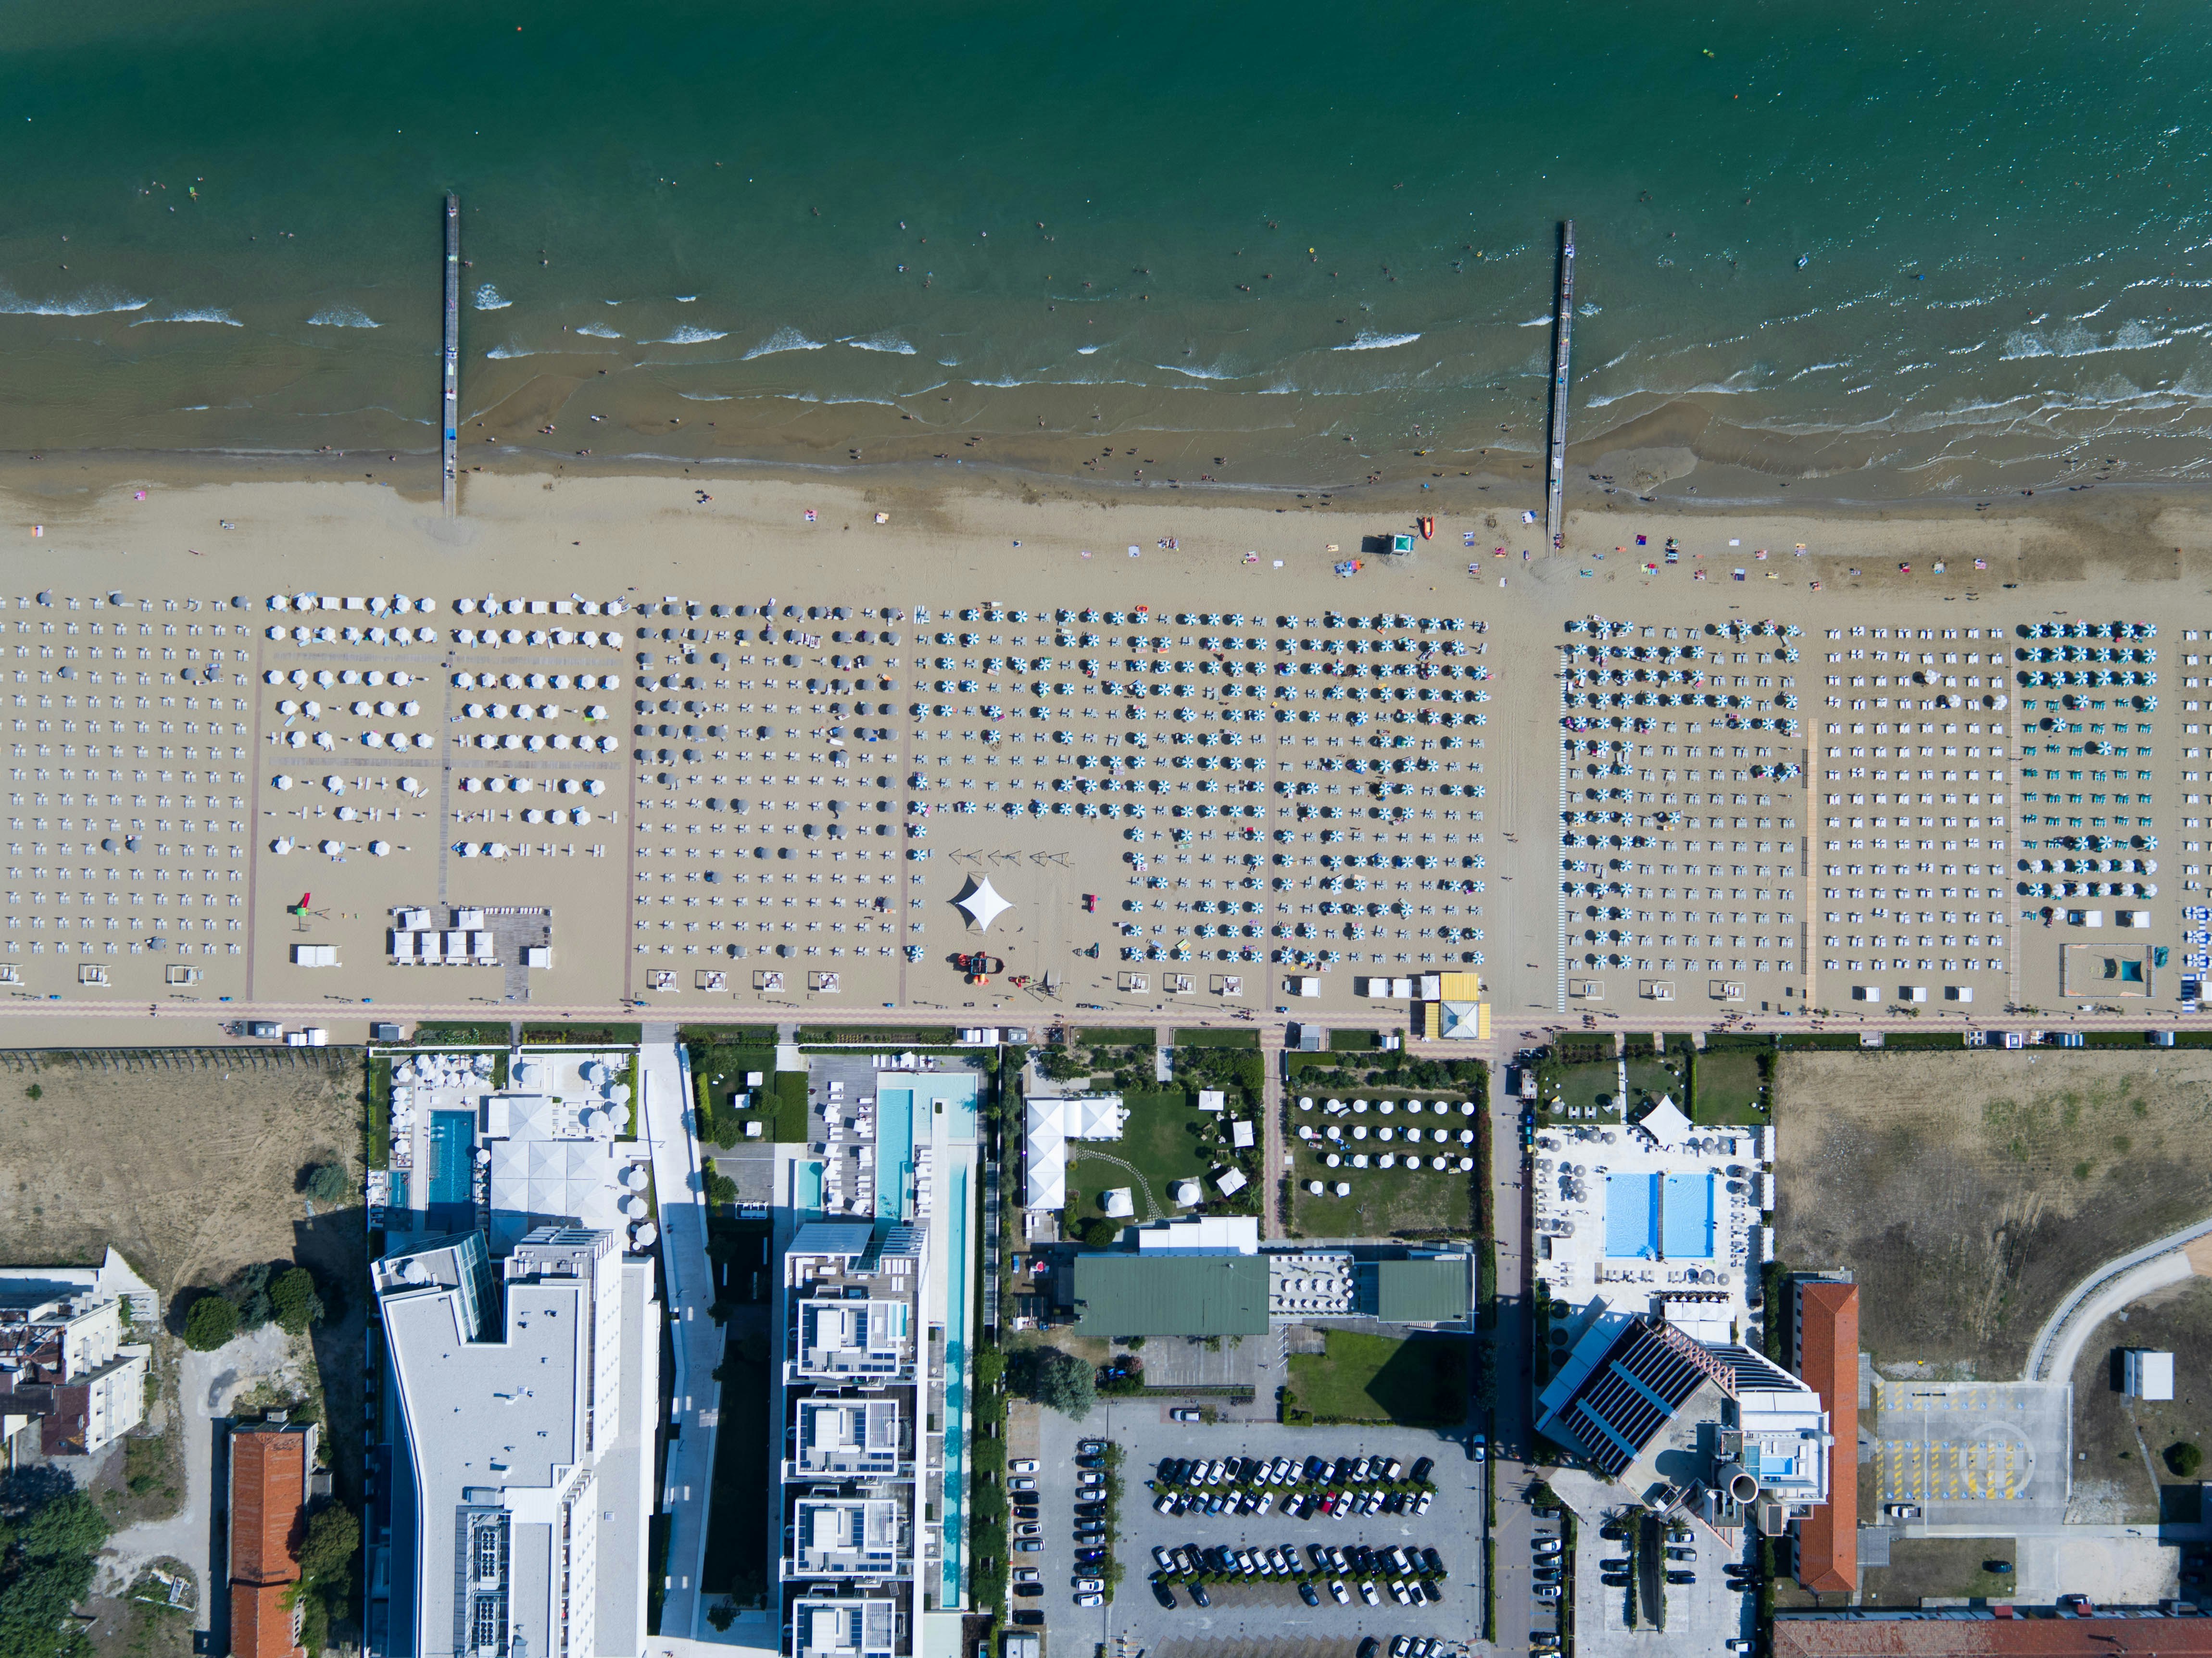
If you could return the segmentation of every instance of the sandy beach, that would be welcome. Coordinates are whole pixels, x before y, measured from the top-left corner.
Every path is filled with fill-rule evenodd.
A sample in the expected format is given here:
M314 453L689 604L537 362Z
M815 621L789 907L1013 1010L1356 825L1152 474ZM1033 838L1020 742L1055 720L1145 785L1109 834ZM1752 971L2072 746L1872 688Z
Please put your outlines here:
M1517 511L1400 491L1394 509L1282 495L1074 489L1018 478L471 472L458 518L385 482L72 462L10 468L5 526L17 550L2 621L20 658L4 955L16 1007L96 1009L225 998L295 1019L507 1006L520 1016L620 1007L930 1009L1033 1020L1084 1005L1174 1017L1380 1011L1367 980L1478 970L1500 1015L1632 1009L1670 986L1654 1017L1849 1005L1857 986L1972 991L1972 1009L2059 1000L2062 953L2014 891L2023 705L1972 732L1975 878L2009 911L2001 958L1849 956L1839 895L1832 934L1814 890L1850 891L1843 784L1869 715L1824 654L1854 638L1971 635L1994 668L2023 623L2079 616L2163 621L2165 701L2130 738L2158 778L2155 815L2184 808L2184 635L2212 571L2212 518L2197 500L2100 492L1984 511L1662 512L1611 496L1571 516L1567 552L1547 556ZM1771 797L1776 863L1739 876L1766 932L1662 956L1657 938L1659 873L1614 867L1605 919L1562 884L1561 817L1592 781L1564 764L1560 674L1570 620L1596 613L1656 641L1760 619L1796 627L1798 726L1735 763L1802 768ZM131 652L219 653L223 695L185 673L82 805L64 817L60 753L26 753L96 672L94 625L128 623ZM552 910L551 966L404 965L392 956L395 906L453 928L452 909ZM2129 942L2184 954L2180 820L2167 825L2164 897ZM457 642L488 597L544 606L502 646ZM1694 725L1620 755L1656 813L1674 733L1691 763ZM987 874L1014 908L977 940L952 899ZM1361 550L1432 510L1436 531L1406 558ZM299 594L327 596L331 640L300 641ZM130 908L167 877L191 917ZM972 985L950 962L979 944L1001 967ZM300 944L337 945L334 967L295 963ZM2179 960L2161 965L2149 996L2171 1006ZM396 594L425 637L396 638Z

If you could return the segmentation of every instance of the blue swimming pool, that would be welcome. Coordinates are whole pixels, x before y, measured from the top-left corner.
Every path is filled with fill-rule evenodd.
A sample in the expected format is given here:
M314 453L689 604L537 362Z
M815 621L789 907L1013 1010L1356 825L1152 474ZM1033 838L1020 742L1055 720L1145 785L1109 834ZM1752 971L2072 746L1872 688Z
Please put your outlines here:
M1715 1177L1710 1174L1676 1174L1665 1177L1662 1213L1662 1253L1669 1260L1711 1259L1714 1253Z
M914 1095L912 1090L883 1088L878 1092L875 1154L876 1216L895 1219L900 1218L914 1163Z
M968 1391L969 1274L973 1266L969 1242L970 1170L957 1162L949 1169L940 1212L945 1223L945 1429L943 1441L944 1552L942 1561L942 1605L961 1606L968 1570L963 1517L968 1478Z
M472 1158L476 1117L472 1111L439 1111L431 1113L428 1176L426 1187L427 1200L430 1205L469 1204L472 1201Z
M1657 1254L1659 1244L1659 1176L1642 1174L1611 1174L1607 1176L1605 1254L1614 1259L1652 1259Z

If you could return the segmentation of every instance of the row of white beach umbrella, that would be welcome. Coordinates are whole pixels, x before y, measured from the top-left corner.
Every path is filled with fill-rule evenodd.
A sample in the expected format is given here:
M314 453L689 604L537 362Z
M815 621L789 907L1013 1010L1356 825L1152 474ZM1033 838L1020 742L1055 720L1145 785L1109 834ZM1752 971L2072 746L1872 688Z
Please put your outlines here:
M310 671L297 668L288 671L272 669L264 671L264 684L272 687L287 683L301 689L310 683L325 689L341 685L365 685L374 688L387 683L401 689L413 683L416 677L403 670L392 671L328 670Z
M526 777L490 776L487 777L465 776L458 780L458 786L465 793L530 793L538 786L537 781ZM571 794L580 793L596 797L605 793L606 785L599 779L583 779L564 778L545 785L555 792Z

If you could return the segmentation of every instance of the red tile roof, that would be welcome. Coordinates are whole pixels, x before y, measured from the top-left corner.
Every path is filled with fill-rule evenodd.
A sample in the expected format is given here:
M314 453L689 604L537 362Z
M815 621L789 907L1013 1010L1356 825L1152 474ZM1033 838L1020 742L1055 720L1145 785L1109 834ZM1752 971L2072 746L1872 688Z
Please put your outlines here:
M252 1585L289 1583L301 1576L295 1552L302 1528L302 1514L307 1493L307 1436L297 1431L271 1431L240 1428L231 1436L230 1573L233 1582Z
M1797 1524L1796 1576L1802 1586L1817 1593L1849 1593L1856 1587L1857 1406L1859 1351L1858 1294L1856 1284L1808 1281L1797 1287L1796 1327L1799 1376L1819 1394L1833 1435L1829 1479L1830 1500Z
M231 1585L231 1649L234 1658L304 1658L304 1650L297 1644L295 1611L285 1604L292 1587L284 1583L254 1585L235 1582Z
M2112 1658L2122 1652L2152 1658L2212 1658L2212 1618L2170 1618L2154 1614L2133 1616L2004 1618L1935 1616L1873 1619L1781 1616L1773 1621L1773 1658Z

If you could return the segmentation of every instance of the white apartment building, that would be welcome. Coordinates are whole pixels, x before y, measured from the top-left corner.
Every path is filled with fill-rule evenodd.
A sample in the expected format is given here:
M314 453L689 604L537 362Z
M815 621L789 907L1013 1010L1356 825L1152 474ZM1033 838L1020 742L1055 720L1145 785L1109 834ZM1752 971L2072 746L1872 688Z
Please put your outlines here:
M45 1456L94 1455L142 1423L151 1346L126 1340L125 1308L152 1317L151 1293L127 1268L113 1272L121 1258L110 1249L108 1268L0 1267L0 1448L36 1424L39 1451Z
M781 1371L787 1412L782 1458L783 1525L780 1572L787 1603L786 1650L797 1658L896 1658L915 1653L927 1565L938 1552L924 1544L919 1471L926 1467L920 1319L929 1236L926 1225L819 1220L799 1228L785 1255L786 1344Z
M658 1409L660 1315L650 1259L623 1254L620 1234L548 1224L529 1231L495 1264L476 1232L419 1241L374 1265L395 1409L386 1621L377 1651L439 1658L634 1658L646 1650L646 1564Z

